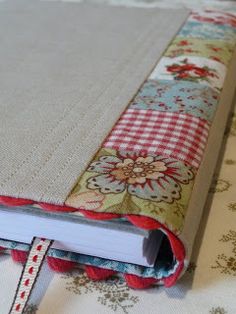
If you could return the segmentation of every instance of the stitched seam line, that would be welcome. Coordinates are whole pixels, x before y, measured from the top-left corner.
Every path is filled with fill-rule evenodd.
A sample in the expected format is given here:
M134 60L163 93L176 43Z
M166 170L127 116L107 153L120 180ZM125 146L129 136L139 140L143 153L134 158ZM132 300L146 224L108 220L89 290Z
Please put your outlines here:
M12 177L16 175L21 168L27 163L32 155L47 138L49 137L59 124L61 124L70 113L76 108L77 104L76 102L74 105L66 107L69 108L64 112L63 116L56 121L54 126L48 129L47 133L45 134L38 144L34 146L26 158L17 167L9 176L0 183L0 187L4 187L2 186L7 183ZM88 87L89 92L83 94L82 99L78 100L81 101L87 96L92 93L92 90L95 89L92 85L92 84ZM146 34L142 34L138 37L137 41L136 45L146 37ZM134 48L130 54L123 63L126 64L129 62L131 56L133 55L135 48ZM101 92L98 96L94 96L94 98L99 97L100 97L102 93L108 89L109 89L109 86L106 86ZM108 83L109 85L115 80L122 70L117 73L117 75ZM86 114L85 112L84 115ZM53 151L52 154L54 153Z
M126 70L126 68L130 61L130 59L133 55L136 50L137 50L137 45L138 47L141 41L142 43L144 38L148 38L148 36L155 26L156 27L157 22L153 16L153 21L147 32L144 33L146 34L143 34L138 38L136 43L130 54L123 63L124 68L123 66L122 68L113 79L109 82L109 86L103 89L99 95L93 97L96 98L101 97L102 94L106 91L110 89L111 83L115 81L115 80L119 74ZM30 185L30 184L35 178L38 174L39 172L47 163L53 156L55 152L60 146L70 135L76 128L78 125L78 123L75 123L67 132L65 136L61 139L59 141L52 151L48 156L48 157L42 165L38 168L34 172L30 179L27 182L24 186L22 186L18 193L18 197L22 193L25 188ZM126 83L124 83L121 89L122 91L124 88ZM87 112L83 114L83 118L85 116ZM86 137L84 140L80 145L87 139ZM147 47L146 50L150 49L150 47ZM90 134L90 132L87 136L87 138ZM114 98L111 100L114 101ZM100 105L103 106L103 104Z
M66 168L67 166L70 162L73 157L76 153L79 148L82 144L84 142L88 139L86 138L85 137L84 141L77 145L73 152L68 158L66 161L61 167L59 171L54 179L46 188L41 196L41 200L43 198L45 194L49 191L51 187L55 182L61 174ZM151 48L150 47L149 45L142 54L142 55L146 55L147 51ZM163 55L163 53L158 60L156 62L154 66L155 67L158 62ZM124 83L121 89L121 93L124 88L126 84L127 83ZM115 101L116 98L120 96L117 96L111 100L113 101L111 102ZM100 145L96 150L95 155L97 152L97 150L102 146ZM152 23L155 24L151 27L156 27L156 23ZM151 28L148 33L149 34L153 29ZM128 107L130 102L127 105L124 110ZM86 136L88 137L90 134L90 133ZM135 72L136 70L136 69L132 71ZM92 160L90 159L88 163ZM120 117L119 115L118 120ZM85 170L87 167L86 165ZM136 95L135 93L134 97ZM97 125L97 124L98 123L94 124ZM153 42L153 37L152 40ZM171 40L170 43L172 40L171 38ZM81 176L83 173L82 171L82 173ZM169 44L168 45L169 47ZM166 49L165 50L166 52ZM110 133L110 130L109 131ZM103 144L103 141L102 142ZM76 181L77 183L77 180Z

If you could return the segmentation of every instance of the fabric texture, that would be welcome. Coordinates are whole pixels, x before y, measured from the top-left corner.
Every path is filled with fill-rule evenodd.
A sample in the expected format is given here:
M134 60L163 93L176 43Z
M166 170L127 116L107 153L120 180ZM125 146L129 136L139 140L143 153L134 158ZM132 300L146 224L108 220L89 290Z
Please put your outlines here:
M183 160L197 168L199 166L207 140L209 128L208 123L190 115L186 115L148 110L144 110L128 109L122 116L104 143L104 147L106 147L118 150L135 151L144 151L155 154L174 157L177 159Z
M218 93L212 89L210 89L206 86L201 85L197 83L180 80L171 82L168 80L147 80L144 84L139 92L132 102L130 107L136 109L147 109L161 111L166 111L179 113L183 113L203 119L209 122L212 122L219 97Z

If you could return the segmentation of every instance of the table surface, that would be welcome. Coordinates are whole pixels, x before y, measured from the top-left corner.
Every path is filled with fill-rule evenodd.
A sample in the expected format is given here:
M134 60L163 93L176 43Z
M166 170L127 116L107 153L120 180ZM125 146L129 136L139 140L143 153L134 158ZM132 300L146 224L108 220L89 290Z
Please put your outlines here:
M116 279L106 282L92 282L82 272L76 271L69 274L59 274L51 272L45 265L39 278L26 310L24 314L64 314L93 313L104 314L111 313L173 314L202 314L206 313L215 314L236 314L236 309L236 109L229 123L212 186L210 190L200 227L195 243L194 252L190 265L186 273L173 288L158 287L142 291L129 289L121 279ZM0 314L7 314L22 270L22 266L13 262L9 256L0 254ZM171 4L175 7L185 6L190 8L195 7L197 2L199 7L207 4L211 6L223 8L236 8L236 3L232 1L186 1L173 0ZM157 0L146 0L147 6L170 6L169 1ZM128 0L126 3L145 6L145 0L141 1ZM117 0L102 1L117 3Z

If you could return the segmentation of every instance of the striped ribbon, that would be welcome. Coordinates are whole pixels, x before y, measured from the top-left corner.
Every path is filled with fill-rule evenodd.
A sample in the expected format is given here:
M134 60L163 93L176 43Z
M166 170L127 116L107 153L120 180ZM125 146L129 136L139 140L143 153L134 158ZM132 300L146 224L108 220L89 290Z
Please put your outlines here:
M45 258L49 249L53 242L54 241L46 239L40 238L33 238L31 246L27 260L25 265L22 271L18 284L14 298L9 314L21 314L23 313L28 301L39 274Z

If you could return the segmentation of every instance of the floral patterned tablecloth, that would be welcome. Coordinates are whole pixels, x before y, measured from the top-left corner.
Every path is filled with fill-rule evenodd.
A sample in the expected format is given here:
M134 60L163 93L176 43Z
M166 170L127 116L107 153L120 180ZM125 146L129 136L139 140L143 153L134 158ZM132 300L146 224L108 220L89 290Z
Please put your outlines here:
M236 181L236 109L225 134L225 139L215 176L209 195L193 252L192 260L186 273L173 288L158 287L143 291L133 290L127 287L121 279L112 279L106 282L96 282L89 280L85 274L79 270L64 274L54 273L44 266L25 312L27 314L73 314L84 313L113 314L131 313L160 314L236 314ZM14 263L8 255L0 255L0 314L8 313L22 269L21 265ZM173 6L179 6L196 7L196 1L172 1ZM220 7L223 1L199 1L199 5L208 4ZM163 6L164 1L147 1L148 5ZM225 1L225 5L229 8L231 4L230 1ZM139 5L143 5L146 1L137 1ZM177 52L169 51L170 55Z

